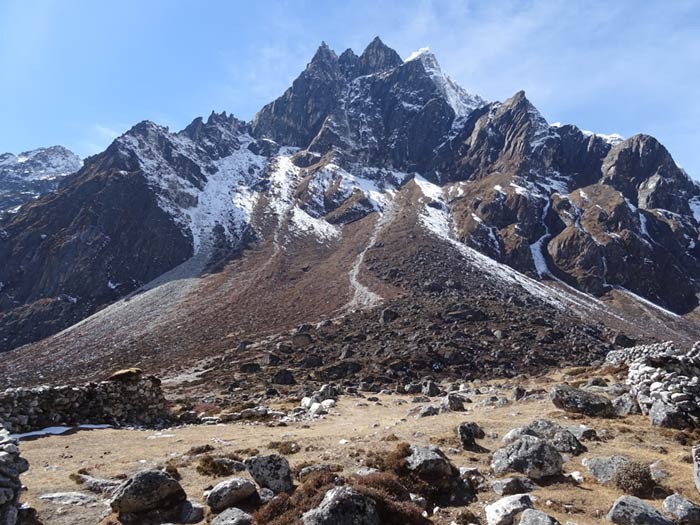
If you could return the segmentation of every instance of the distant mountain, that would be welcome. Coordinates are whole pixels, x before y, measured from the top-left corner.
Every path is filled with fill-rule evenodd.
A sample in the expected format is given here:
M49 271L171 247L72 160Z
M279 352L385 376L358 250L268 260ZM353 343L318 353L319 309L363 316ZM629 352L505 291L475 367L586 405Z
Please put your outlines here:
M225 351L229 345L324 319L346 319L352 329L337 340L367 340L366 352L393 352L392 329L374 337L362 311L409 298L416 313L404 322L416 329L415 353L464 349L433 325L436 319L475 319L488 324L449 329L474 342L474 353L464 364L488 351L476 343L495 326L513 326L510 341L496 340L503 373L510 373L508 351L538 366L529 352L547 348L585 360L613 347L621 330L638 339L697 337L700 332L696 310L700 288L700 190L656 139L641 134L625 140L582 131L572 125L549 125L522 91L503 102L490 102L464 89L443 73L434 54L423 48L404 61L377 37L359 56L349 49L338 56L324 43L286 93L261 109L250 124L223 113L197 119L177 134L148 121L137 124L52 193L0 220L0 351L65 332L12 353L1 366L9 384L82 369L148 362L165 366ZM533 333L532 324L547 327L547 334ZM481 315L458 314L474 307Z
M11 153L0 154L0 213L4 212L15 213L21 205L49 192L55 190L64 177L79 170L82 166L82 160L71 151L61 146L55 146L46 148L40 148L15 155Z

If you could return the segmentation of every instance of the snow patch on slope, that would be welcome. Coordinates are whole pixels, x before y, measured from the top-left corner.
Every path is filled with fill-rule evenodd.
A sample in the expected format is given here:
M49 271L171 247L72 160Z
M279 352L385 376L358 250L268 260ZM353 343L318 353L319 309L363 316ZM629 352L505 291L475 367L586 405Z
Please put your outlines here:
M613 316L619 318L609 310L603 302L560 282L567 292L547 286L505 265L498 262L458 241L455 237L454 228L449 209L443 201L441 206L430 206L424 205L419 215L419 221L426 229L437 237L451 244L472 265L483 270L485 274L510 286L516 285L521 287L533 296L561 310L567 310L573 308L580 312L604 311ZM426 196L434 200L441 199L442 189L422 178L416 177L416 182Z

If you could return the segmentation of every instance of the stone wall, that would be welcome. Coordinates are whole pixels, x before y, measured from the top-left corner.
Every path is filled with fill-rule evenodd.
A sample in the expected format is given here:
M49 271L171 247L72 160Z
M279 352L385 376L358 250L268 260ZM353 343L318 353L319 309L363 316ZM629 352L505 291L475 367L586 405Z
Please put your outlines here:
M109 381L72 386L64 386L8 389L0 393L0 425L12 433L20 433L37 430L51 426L65 425L70 426L82 424L145 425L156 425L169 419L169 411L157 378L139 376L133 379L118 381Z
M28 465L27 461L20 457L16 440L12 439L7 430L0 429L0 525L13 525L16 523L19 509L19 501L21 489L20 474L24 472L28 469Z

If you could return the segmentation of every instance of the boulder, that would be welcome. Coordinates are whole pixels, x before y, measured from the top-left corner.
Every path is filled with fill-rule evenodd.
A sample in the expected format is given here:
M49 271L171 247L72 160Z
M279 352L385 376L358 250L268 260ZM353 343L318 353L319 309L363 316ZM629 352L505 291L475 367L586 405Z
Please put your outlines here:
M491 485L492 490L497 494L501 496L506 496L518 494L529 493L537 488L535 484L528 478L524 477L506 477L508 478L497 479L492 482Z
M675 521L681 525L700 525L700 507L682 496L678 494L673 494L665 499L663 503L663 508L664 512L673 517Z
M389 308L385 308L381 313L380 318L380 322L385 325L389 324L400 317L397 312Z
M561 453L577 455L586 451L586 447L583 446L574 434L557 423L543 419L537 419L525 426L511 431L503 438L503 443L508 444L514 441L523 435L529 435L541 438L549 442Z
M464 401L462 396L456 393L449 393L444 397L442 399L440 405L440 410L444 412L455 411L464 411Z
M616 416L620 417L624 417L630 414L636 414L640 413L639 406L629 393L624 393L612 400L613 408Z
M364 496L347 486L341 486L329 490L318 507L307 512L302 516L303 525L380 525L380 518L373 500Z
M407 464L407 468L421 479L425 481L433 483L439 486L454 475L452 467L449 461L439 448L435 446L430 446L410 445L410 454L406 457Z
M206 502L214 512L219 512L235 505L256 493L256 486L250 481L243 478L232 478L219 483L210 491L206 495Z
M608 418L614 416L614 410L611 401L607 398L601 395L585 391L565 384L554 386L550 392L550 397L554 405L559 408L568 412L579 413L593 417L601 417Z
M622 496L616 500L607 515L607 520L617 525L673 525L672 521L666 518L654 508L635 496Z
M264 456L254 456L245 460L245 464L250 474L259 485L270 489L277 493L290 491L293 487L293 480L292 473L287 460L283 457L275 454Z
M520 518L519 525L560 525L560 523L554 518L543 512L532 509L526 509L522 514Z
M690 423L679 406L666 403L657 398L653 403L649 411L649 418L652 425L668 428L683 429L690 427Z
M114 512L120 513L141 513L153 510L173 508L186 500L185 492L178 482L168 474L160 470L146 470L138 473L130 477L115 490L110 505Z
M211 525L252 525L252 516L238 508L230 508L225 510L211 521Z
M283 369L278 371L272 376L271 381L273 384L286 385L294 385L296 382L294 376L290 370Z
M457 435L462 447L466 450L474 450L480 448L475 439L482 439L485 437L485 433L481 427L475 422L465 422L458 425L457 430Z
M512 525L517 514L522 512L527 509L531 509L533 504L531 497L525 494L518 494L505 497L498 500L492 504L485 507L487 525Z
M423 395L431 397L438 396L440 393L440 389L436 383L432 380L428 380L422 385L421 392Z
M613 456L606 456L587 458L582 459L582 463L599 483L603 483L610 482L621 465L629 461L626 457L618 455Z
M496 451L493 456L491 466L495 474L499 475L509 472L519 472L533 479L538 479L561 474L563 461L560 453L549 442L533 436L523 435L516 441Z

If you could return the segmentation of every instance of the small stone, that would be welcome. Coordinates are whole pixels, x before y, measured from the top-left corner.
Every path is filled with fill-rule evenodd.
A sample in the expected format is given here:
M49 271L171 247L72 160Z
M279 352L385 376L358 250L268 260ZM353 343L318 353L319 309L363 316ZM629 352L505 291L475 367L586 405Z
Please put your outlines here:
M560 523L554 518L543 512L531 509L527 509L522 513L520 518L519 525L560 525Z
M214 512L219 512L236 504L248 498L257 492L254 484L246 479L242 478L232 478L221 482L214 487L206 496L206 502Z
M252 517L247 513L240 509L233 507L235 508L229 508L225 510L211 521L211 525L252 525Z
M535 484L528 478L522 477L510 477L494 480L491 484L492 491L501 496L506 496L518 494L529 493L537 488Z
M485 508L487 525L512 525L516 515L527 509L531 509L533 504L531 497L525 494L518 494L502 498Z

